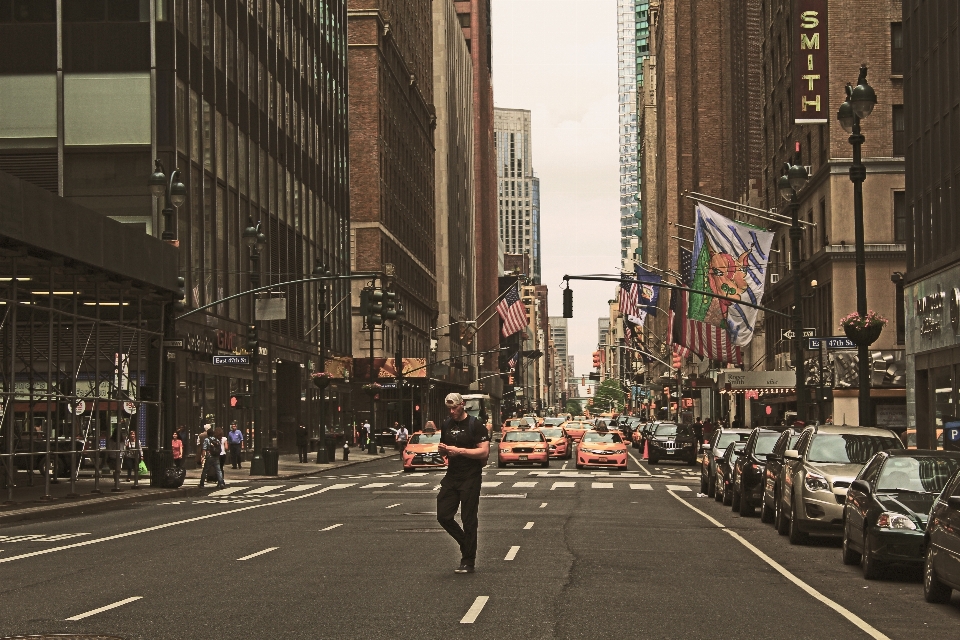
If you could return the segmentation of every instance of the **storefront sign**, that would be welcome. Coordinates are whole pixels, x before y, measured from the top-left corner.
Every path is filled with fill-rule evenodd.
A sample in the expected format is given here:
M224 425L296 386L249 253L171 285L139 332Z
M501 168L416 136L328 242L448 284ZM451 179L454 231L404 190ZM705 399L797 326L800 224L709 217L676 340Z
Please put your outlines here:
M796 0L794 13L795 27L792 31L796 39L793 43L794 95L794 121L798 124L822 124L828 122L829 106L828 30L827 15L828 0Z
M738 372L724 371L719 374L718 385L723 390L728 384L730 389L790 388L795 388L796 384L795 371L754 371Z

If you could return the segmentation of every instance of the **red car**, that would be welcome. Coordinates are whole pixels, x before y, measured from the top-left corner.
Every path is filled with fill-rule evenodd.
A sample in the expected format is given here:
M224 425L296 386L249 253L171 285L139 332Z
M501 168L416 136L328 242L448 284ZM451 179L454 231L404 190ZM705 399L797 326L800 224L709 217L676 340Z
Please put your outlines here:
M503 438L499 444L497 465L502 468L509 464L517 464L526 465L539 464L543 467L549 467L549 452L547 440L541 430L531 429L520 429L509 431L503 434Z

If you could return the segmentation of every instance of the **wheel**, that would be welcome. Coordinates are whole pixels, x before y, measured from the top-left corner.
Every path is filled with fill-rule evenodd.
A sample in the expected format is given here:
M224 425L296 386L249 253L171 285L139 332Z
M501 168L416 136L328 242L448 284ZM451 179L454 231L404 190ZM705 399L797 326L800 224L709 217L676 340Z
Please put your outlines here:
M869 535L865 534L862 548L861 561L861 567L863 571L864 578L868 580L875 580L881 578L885 568L885 564L873 556Z
M750 506L748 499L746 496L741 483L741 491L738 498L738 512L741 517L750 517L754 515L755 511L754 507Z
M502 462L503 461L498 460L497 464L498 468L504 468L506 467L506 463Z
M849 537L846 523L844 529L841 556L843 564L852 566L860 563L861 559L861 554L850 548L849 543Z
M709 497L715 497L715 482L711 481L709 474L708 473L706 481L706 492Z
M774 522L774 510L771 508L764 502L761 507L760 520L764 523L768 524Z
M713 483L714 489L714 499L718 502L723 502L723 490L722 481L719 476L716 476Z
M775 495L775 518L774 525L779 535L786 535L789 531L789 521L783 507L782 501L779 495Z
M731 506L733 499L733 493L732 489L728 488L724 481L722 487L719 488L722 495L722 504L725 506Z
M952 589L941 582L937 577L933 564L934 554L932 549L928 543L924 567L923 591L925 600L931 603L938 603L943 604L949 602Z
M730 492L731 494L731 501L730 505L733 511L739 512L740 508L741 500L741 494L739 490L737 490L735 484L732 483Z
M619 469L625 471L628 469L628 465L624 464L624 465L619 467Z
M549 468L550 464L549 457L548 459L544 461L541 465L542 468Z
M582 465L578 463L575 466L577 470L581 470L584 468L583 465Z
M701 474L700 483L700 494L708 494L708 490L707 481L703 474Z
M412 472L414 470L411 468L404 467L403 470L404 473Z
M791 513L789 523L789 540L792 545L800 545L805 543L807 539L807 534L803 532L799 529L799 519L796 512L796 499L791 508Z

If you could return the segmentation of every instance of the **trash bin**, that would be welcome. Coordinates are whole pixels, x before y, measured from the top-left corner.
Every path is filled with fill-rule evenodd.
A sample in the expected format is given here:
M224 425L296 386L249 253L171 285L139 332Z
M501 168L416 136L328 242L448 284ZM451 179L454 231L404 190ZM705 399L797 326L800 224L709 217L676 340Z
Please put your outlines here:
M320 439L318 438L311 438L309 441L309 452L313 453L318 451Z
M337 438L335 434L327 434L324 439L325 447L327 455L327 459L330 463L334 461L337 447Z
M264 475L271 476L278 476L279 452L277 449L271 449L267 448L262 450L262 454L264 467Z

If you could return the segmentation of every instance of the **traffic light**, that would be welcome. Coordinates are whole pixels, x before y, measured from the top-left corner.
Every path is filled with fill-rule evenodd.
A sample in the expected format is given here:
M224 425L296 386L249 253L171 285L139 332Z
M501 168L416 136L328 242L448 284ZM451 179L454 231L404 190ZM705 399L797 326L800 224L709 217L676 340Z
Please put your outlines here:
M383 315L385 310L384 299L384 291L380 289L371 289L368 294L367 326L372 328L374 326L383 324L384 320Z
M244 408L250 406L250 400L251 394L247 393L239 393L239 392L231 395L229 399L230 407L233 408Z
M248 352L252 353L256 353L258 349L259 341L257 328L255 324L251 324L247 326L247 342L246 347Z
M601 351L594 351L592 354L593 364L593 368L597 369L601 368L602 364L601 359Z
M673 369L680 369L682 366L682 357L678 354L674 354L672 359Z
M182 277L177 277L177 292L174 296L174 309L181 312L185 307L186 292L185 289L185 279Z
M563 290L562 306L563 312L562 314L564 318L573 318L573 293L569 286Z
M398 293L391 291L383 292L384 301L383 304L384 308L383 315L383 320L396 320L404 314L398 302Z

